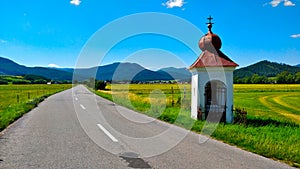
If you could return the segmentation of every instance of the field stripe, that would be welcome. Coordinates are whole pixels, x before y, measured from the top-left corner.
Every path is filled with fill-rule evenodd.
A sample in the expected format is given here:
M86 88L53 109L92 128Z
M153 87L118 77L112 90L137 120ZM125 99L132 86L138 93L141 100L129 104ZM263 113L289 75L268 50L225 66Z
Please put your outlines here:
M274 96L263 96L265 97L260 97L259 100L262 104L271 109L273 112L278 113L290 119L298 122L299 124L300 120L300 116L298 115L292 114L289 112L281 109L275 106L271 103L266 100L269 98Z
M109 138L114 142L118 142L118 140L108 131L100 124L97 124L97 125Z
M294 110L299 112L300 109L299 108L292 105L288 104L283 101L282 102L282 97L291 96L293 96L291 94L289 95L283 95L275 97L273 99L275 102L283 106Z

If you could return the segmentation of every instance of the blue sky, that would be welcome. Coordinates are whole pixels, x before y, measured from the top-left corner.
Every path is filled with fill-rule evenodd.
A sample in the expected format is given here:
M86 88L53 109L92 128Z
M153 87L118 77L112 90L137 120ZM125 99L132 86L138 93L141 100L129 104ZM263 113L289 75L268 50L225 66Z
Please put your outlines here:
M262 60L267 60L294 65L300 64L300 26L299 22L300 12L300 0L260 0L242 1L234 0L230 1L210 0L112 0L108 1L94 0L46 0L29 0L25 1L15 0L1 0L0 11L0 56L8 58L27 66L40 66L57 65L61 67L75 67L80 54L87 43L99 30L117 19L138 13L149 12L155 12L177 16L196 26L203 33L207 33L206 18L212 14L214 24L213 31L221 37L223 44L221 50L242 67L255 63ZM145 34L143 35L133 36L121 41L112 48L108 52L100 62L95 64L107 64L120 61L136 62L148 68L155 69L171 66L182 67L191 65L202 51L193 52L179 41L170 37L153 34ZM97 43L98 47L105 46L107 42L99 39ZM193 36L189 30L182 29L182 35ZM198 37L194 37L196 46L202 34ZM95 57L102 52L95 50ZM119 32L112 32L112 36ZM125 28L120 28L121 33ZM174 25L168 29L174 29Z

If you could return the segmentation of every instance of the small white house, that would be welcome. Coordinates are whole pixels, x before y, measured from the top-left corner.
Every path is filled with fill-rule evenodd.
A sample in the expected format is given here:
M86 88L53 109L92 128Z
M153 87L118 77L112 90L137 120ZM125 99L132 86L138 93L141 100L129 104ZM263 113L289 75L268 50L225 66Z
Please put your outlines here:
M218 122L220 121L229 123L233 123L233 72L238 65L223 53L220 50L222 43L220 37L211 31L212 25L211 21L213 18L209 17L208 29L209 29L208 33L201 38L199 42L199 46L202 52L195 62L188 68L192 74L191 97L191 117L195 119L205 119L209 121Z

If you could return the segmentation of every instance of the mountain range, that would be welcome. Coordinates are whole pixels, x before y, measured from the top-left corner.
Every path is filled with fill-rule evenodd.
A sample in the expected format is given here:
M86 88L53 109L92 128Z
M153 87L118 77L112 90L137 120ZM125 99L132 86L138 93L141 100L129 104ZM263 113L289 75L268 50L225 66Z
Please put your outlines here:
M94 77L99 80L127 81L148 81L165 80L169 80L190 81L191 77L191 73L185 68L172 68L174 67L165 68L155 71L147 69L135 63L115 63L107 65L88 68L79 68L75 69L71 68L59 68L37 67L27 67L16 63L11 60L4 58L0 57L0 75L10 75L19 76L31 74L36 75L42 76L49 79L56 80L75 80L82 81ZM252 76L253 74L257 74L261 76L272 77L276 76L279 73L286 71L293 73L300 72L300 64L295 66L290 66L290 65L267 61L265 60L243 68L238 69L234 71L234 77L241 78Z
M172 80L178 78L182 78L182 75L181 77L177 76L173 78L172 75L163 70L155 71L149 70L135 63L115 63L107 65L83 69L77 69L73 70L74 74L74 80L78 80L81 81L85 79L87 79L91 77L96 77L96 79L101 80L125 81L145 81L166 80Z
M191 75L189 71L184 68L166 68L155 71L149 70L135 63L115 63L107 65L88 68L76 68L78 69L70 68L60 68L38 67L27 67L23 65L19 65L11 60L1 57L0 58L0 75L8 75L21 76L29 74L37 75L42 76L49 79L56 80L74 80L83 81L88 79L94 77L98 80L128 81L145 81L168 80L189 80Z
M20 76L29 74L42 76L49 79L56 80L72 80L72 73L54 69L51 69L43 67L27 67L16 63L11 60L1 57L0 58L0 75L9 75Z
M238 69L234 71L234 77L237 78L241 78L250 77L255 74L258 74L259 76L272 77L273 77L280 73L284 71L294 74L298 72L300 72L300 64L295 66L293 66L281 63L272 62L265 60L264 60L246 67Z

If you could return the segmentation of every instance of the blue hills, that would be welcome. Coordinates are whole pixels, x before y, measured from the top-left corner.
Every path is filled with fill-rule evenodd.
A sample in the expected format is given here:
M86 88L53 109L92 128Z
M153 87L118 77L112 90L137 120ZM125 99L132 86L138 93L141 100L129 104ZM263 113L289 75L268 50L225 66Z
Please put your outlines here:
M90 78L95 78L98 80L128 81L142 81L173 80L189 80L191 75L190 75L189 71L184 68L179 69L175 68L169 68L163 69L156 71L149 70L135 63L115 63L107 65L88 68L60 68L38 67L27 67L23 65L20 65L13 61L2 57L0 57L0 75L24 76L30 74L42 76L49 79L54 80L76 80L81 81L86 80Z
M11 60L6 58L0 57L0 75L4 75L23 76L28 74L42 76L49 79L54 80L74 80L83 81L88 79L92 77L98 80L128 81L142 81L175 80L189 82L191 78L191 73L185 68L175 68L173 67L165 68L155 71L147 69L135 63L114 63L102 66L93 67L89 68L59 68L37 67L28 67L17 63ZM234 71L234 77L237 78L251 77L253 74L257 74L261 76L273 77L282 72L287 71L291 73L295 73L300 72L300 64L292 66L285 64L267 61L268 60L264 60L256 63L252 65L246 67L240 68Z

